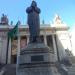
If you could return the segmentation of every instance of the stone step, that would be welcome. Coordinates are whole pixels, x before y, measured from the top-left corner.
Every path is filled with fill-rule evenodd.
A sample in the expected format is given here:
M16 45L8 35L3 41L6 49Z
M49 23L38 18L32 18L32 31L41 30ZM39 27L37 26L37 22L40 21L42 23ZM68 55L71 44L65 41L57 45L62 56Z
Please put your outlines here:
M16 65L14 64L10 64L12 65L8 65L4 66L4 70L5 68L3 75L16 75Z
M71 67L67 67L68 71L68 74L71 75L75 75L75 65L74 63Z
M12 65L5 65L0 72L0 75L16 75L16 65L14 64L10 64ZM71 75L75 75L75 66L73 64L71 67L67 67L68 69L68 74Z

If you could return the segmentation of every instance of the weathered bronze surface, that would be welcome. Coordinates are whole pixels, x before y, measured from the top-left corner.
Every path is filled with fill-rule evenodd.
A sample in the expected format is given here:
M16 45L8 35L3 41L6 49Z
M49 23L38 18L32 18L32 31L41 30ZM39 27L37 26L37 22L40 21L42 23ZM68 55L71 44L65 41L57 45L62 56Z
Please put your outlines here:
M30 42L38 42L38 40L40 33L40 19L39 18L40 10L37 6L37 3L34 1L33 0L31 6L26 9L27 15L28 13L28 18L27 22L29 26L30 36Z

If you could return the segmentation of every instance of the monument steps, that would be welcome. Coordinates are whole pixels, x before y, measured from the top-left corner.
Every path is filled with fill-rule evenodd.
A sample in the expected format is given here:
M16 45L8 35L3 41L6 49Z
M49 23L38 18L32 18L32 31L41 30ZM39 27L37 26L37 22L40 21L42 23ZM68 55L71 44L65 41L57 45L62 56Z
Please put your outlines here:
M75 75L75 64L71 64L73 65L71 67L67 67L68 71L68 74L71 75Z
M3 67L4 69L3 68L4 72L2 75L16 75L16 65L14 64L7 64L9 65L6 65Z

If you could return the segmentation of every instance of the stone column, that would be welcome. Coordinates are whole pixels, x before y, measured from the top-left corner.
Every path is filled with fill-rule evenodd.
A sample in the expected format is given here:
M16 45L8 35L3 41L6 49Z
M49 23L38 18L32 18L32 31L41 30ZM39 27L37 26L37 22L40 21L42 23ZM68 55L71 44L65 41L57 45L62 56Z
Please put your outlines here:
M44 35L44 42L46 46L47 44L47 42L46 35Z
M7 46L7 37L3 35L2 38L2 46L1 55L1 60L0 58L2 64L3 62L5 65L6 62L6 58Z
M17 54L20 54L20 36L18 36L18 40L17 49Z
M29 35L25 36L27 37L27 45L29 42Z
M18 65L18 61L20 54L20 36L18 36L18 40L16 41L18 41L17 48L17 63Z
M8 54L8 64L12 63L11 62L11 38L9 39L9 43Z
M1 64L1 60L2 50L2 38L0 36L0 62Z
M17 60L16 71L16 75L18 75L18 71L17 70L19 62L20 52L20 40L21 38L19 34L18 35L17 46Z
M55 61L57 61L57 53L56 45L55 41L56 43L54 35L52 35L53 45L54 53L55 57Z

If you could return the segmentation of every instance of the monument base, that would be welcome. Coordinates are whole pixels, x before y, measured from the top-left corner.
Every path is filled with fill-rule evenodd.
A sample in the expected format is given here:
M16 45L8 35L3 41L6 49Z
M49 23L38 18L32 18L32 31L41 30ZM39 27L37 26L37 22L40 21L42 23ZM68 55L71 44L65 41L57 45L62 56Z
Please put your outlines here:
M28 44L28 45L25 49L21 50L19 60L19 62L17 70L17 75L62 75L58 72L58 68L56 67L56 63L55 59L54 54L50 48L44 44L42 43L32 43Z
M57 68L53 67L55 66L52 66L48 67L42 67L30 68L23 68L19 69L18 75L60 75L62 74L58 73Z

